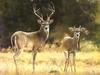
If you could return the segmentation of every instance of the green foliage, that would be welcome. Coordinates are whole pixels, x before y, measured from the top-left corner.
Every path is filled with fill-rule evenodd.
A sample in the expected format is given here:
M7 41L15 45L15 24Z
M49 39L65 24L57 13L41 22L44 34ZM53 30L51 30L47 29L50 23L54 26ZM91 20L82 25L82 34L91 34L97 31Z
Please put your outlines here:
M91 30L91 22L92 23L94 23L97 10L97 6L99 7L97 3L98 2L93 2L90 0L57 0L59 1L55 0L51 0L54 3L56 11L54 15L54 16L51 17L55 20L54 21L53 25L50 26L52 32L53 29L57 29L54 27L61 26L64 28L65 31L69 26L75 26L73 25L77 26L81 25L85 27L90 27ZM37 19L33 12L33 3L29 0L0 0L0 18L2 18L5 26L8 30L8 32L12 34L14 32L18 30L29 31L34 31L39 29L39 26L37 22L36 21ZM39 3L41 4L41 8L46 5L48 5L47 2L49 3L50 0L36 0L37 2L35 3L39 4ZM92 24L94 27L95 25ZM45 2L43 3L42 1L43 1ZM46 9L48 8L46 7L45 7ZM45 11L44 12L45 14Z
M90 2L92 1L84 0L78 0L80 1L74 0L58 0L60 1L53 0L53 2L55 6L56 10L55 15L54 17L55 21L56 24L61 23L69 26L70 25L83 25L83 26L89 23L94 20L95 16L96 8L96 2L92 3ZM36 20L36 16L34 19L33 11L32 6L33 8L32 2L28 0L18 0L20 1L16 0L0 0L0 15L4 17L3 18L5 22L5 24L9 30L13 31L21 29L24 30L35 30L40 26L37 26ZM42 2L41 5L42 6L43 6ZM38 1L37 3L39 3ZM45 2L44 4L46 4ZM15 30L14 28L15 26ZM27 29L28 28L30 29Z

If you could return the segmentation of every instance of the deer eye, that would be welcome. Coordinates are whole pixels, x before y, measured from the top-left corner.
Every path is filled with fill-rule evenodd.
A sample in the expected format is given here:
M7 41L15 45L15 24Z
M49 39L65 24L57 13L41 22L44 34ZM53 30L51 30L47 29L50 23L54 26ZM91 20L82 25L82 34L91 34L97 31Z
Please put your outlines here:
M76 35L79 36L79 34Z

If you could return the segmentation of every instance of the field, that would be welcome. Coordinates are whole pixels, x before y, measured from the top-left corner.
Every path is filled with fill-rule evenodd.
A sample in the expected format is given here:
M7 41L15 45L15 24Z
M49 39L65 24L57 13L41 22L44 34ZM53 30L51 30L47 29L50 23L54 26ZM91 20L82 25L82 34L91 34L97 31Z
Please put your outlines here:
M19 56L17 60L19 75L72 75L71 73L65 73L64 70L64 64L65 60L63 52L63 50L59 48L50 48L52 49L47 49L43 51L38 53L36 58L35 65L35 70L33 74L32 69L32 54L31 52L27 53L29 52L24 52ZM81 47L82 51L76 53L76 73L74 75L100 75L100 49L100 45L98 49L92 42L87 42L85 43L83 42ZM8 52L3 52L5 53L1 52L0 55L0 75L16 75L16 70L13 59L13 53L9 51L9 50L8 48ZM100 25L100 15L98 12L96 18L95 22L99 25ZM99 31L97 31L99 32L94 34L97 34L98 41L100 40ZM100 7L99 5L98 7Z
M69 4L67 3L67 0L63 0L61 4L60 3L61 1L59 0L56 2L56 0L53 0L54 2L56 2L55 5L57 10L54 14L54 17L51 18L54 19L55 22L54 24L58 24L58 27L56 33L51 36L62 37L62 36L59 36L57 34L63 34L63 31L65 31L66 28L61 26L63 26L63 24L66 24L65 26L67 25L67 27L71 24L75 25L74 24L77 25L78 22L81 23L81 21L83 21L82 23L85 24L81 26L89 27L90 29L89 30L90 35L84 36L83 38L80 39L83 41L81 42L81 51L78 51L76 52L76 71L75 74L68 72L66 73L64 72L64 63L65 63L64 51L63 51L63 48L59 48L52 45L52 47L51 48L48 48L48 44L47 47L44 48L44 50L40 52L38 52L36 57L36 61L35 61L35 71L33 72L33 68L32 68L32 53L31 52L24 52L17 58L18 70L19 71L19 75L100 75L100 2L98 2L98 5L95 8L97 7L97 11L96 11L96 14L94 15L94 12L93 13L91 13L93 11L87 10L88 9L90 8L90 5L88 7L87 6L83 7L83 5L85 5L83 2L83 4L82 7L78 7L78 4L75 4L75 7L71 4L74 4L74 2L77 3L73 0L72 3L70 3L71 2L70 0L68 1L69 2ZM7 28L7 31L4 32L8 32L9 35L11 35L15 30L25 30L26 31L34 30L38 29L39 26L36 27L35 24L37 25L37 22L35 20L36 17L33 14L32 7L30 7L32 4L29 4L29 3L32 3L27 0L20 0L18 1L16 0L2 0L0 1L0 29L1 31L0 32L3 34L2 31L4 29L5 30ZM0 50L0 75L16 75L16 68L14 63L13 56L14 53L11 50L10 48ZM2 35L0 35L0 43L1 43L1 41L4 41L4 44L7 40L1 40ZM93 24L92 23L90 23L90 28L89 25L87 23L88 22L88 18L90 22L92 22L91 20L93 20ZM82 20L79 19L79 16L80 18L85 18L86 17L86 20ZM3 36L3 38L8 37L8 35L6 35L6 33L4 33L5 36ZM87 0L87 1L91 1L91 5L94 0ZM94 19L92 19L92 17L97 16L95 17L95 22ZM81 11L78 12L77 10L79 9L81 9ZM45 14L45 16L49 16L49 13L47 15ZM42 0L38 0L36 1L42 1ZM65 8L61 9L62 7L65 7ZM86 24L84 23L83 22L86 21ZM55 27L53 26L50 29ZM87 40L86 37L89 37ZM30 0L30 1L34 1L34 0ZM77 11L77 12L73 12L73 11ZM41 14L41 13L37 13L37 14ZM79 0L76 0L76 1L79 1ZM77 9L75 7L78 7ZM94 6L92 10L94 9ZM27 12L27 9L28 9L28 12ZM80 3L82 2L82 0L81 1ZM66 3L64 3L65 1ZM40 4L39 2L38 4ZM69 6L68 8L67 6ZM37 10L39 10L36 8ZM82 9L84 9L84 10L82 10ZM84 12L86 10L86 12ZM80 14L82 12L82 14ZM76 19L74 17L76 17ZM90 17L91 19L89 19ZM76 20L74 21L74 19ZM79 19L79 21L77 21ZM68 26L67 24L69 24ZM52 31L54 31L53 29ZM50 0L47 1L50 1ZM37 6L37 5L34 5ZM78 15L79 12L79 15ZM59 22L56 22L59 21ZM54 33L54 32L51 32ZM88 3L86 5L88 4ZM3 21L3 23L2 22Z
M35 67L35 71L36 72L32 73L32 53L30 52L31 53L24 52L18 57L17 61L19 72L20 75L68 75L70 74L65 74L64 71L64 64L65 60L64 56L63 51L57 51L57 49L58 49L60 48L56 48L56 51L55 50L54 52L55 48L52 48L52 50L50 49L49 48L47 52L46 50L38 53L36 58ZM100 52L96 51L88 51L90 52L80 51L82 52L77 52L76 57L76 71L75 75L100 75ZM13 59L13 53L9 52L7 53L0 53L0 75L15 75L16 73L15 67Z
M48 48L43 51L38 53L36 58L35 65L35 70L33 74L32 69L32 54L31 52L27 53L29 52L24 52L19 56L17 60L19 75L72 75L71 73L65 73L64 70L64 64L65 60L63 52L63 49L58 48L54 48L54 47L50 49L48 49ZM98 49L96 45L97 44L92 44L94 43L90 41L85 43L83 42L84 43L80 43L82 44L81 49L82 51L76 53L76 73L74 75L100 75L100 49L100 45ZM3 52L5 53L1 52L0 55L0 75L16 75L16 70L13 59L13 54L10 49L10 52L8 48L8 52ZM96 23L100 24L100 15L98 15L96 21ZM100 36L97 34L99 38ZM99 40L98 38L98 42Z

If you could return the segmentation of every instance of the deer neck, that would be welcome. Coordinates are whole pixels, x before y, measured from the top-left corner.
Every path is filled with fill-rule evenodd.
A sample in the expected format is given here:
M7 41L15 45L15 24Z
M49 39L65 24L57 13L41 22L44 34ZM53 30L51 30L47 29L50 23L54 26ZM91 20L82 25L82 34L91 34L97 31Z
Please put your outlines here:
M74 38L74 42L78 42L79 40L80 39L76 37L72 37Z
M48 39L49 35L49 31L46 31L46 32L42 29L40 29L38 34L39 36L40 38L41 36L41 40L46 41Z

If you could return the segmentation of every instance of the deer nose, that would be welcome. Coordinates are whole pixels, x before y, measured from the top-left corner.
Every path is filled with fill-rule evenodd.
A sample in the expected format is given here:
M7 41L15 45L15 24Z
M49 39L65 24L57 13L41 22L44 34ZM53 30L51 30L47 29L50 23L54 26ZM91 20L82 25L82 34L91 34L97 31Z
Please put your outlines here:
M46 30L48 29L46 28L45 28Z
M79 34L76 34L77 37L79 37Z

